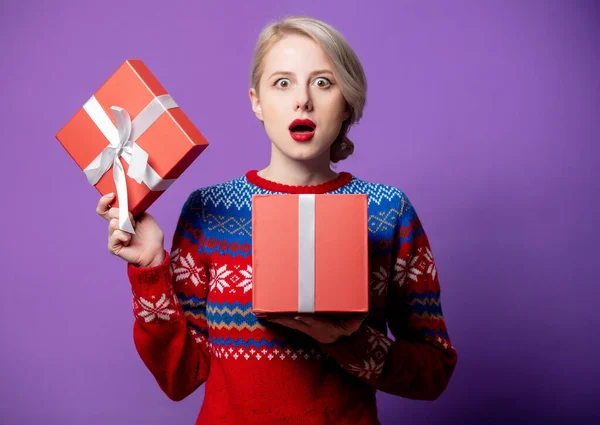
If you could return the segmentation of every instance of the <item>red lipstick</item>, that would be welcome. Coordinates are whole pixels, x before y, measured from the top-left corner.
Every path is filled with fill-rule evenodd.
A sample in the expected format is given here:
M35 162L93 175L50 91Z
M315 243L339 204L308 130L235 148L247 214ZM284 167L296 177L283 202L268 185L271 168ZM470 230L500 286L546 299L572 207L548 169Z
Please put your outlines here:
M288 128L291 136L295 141L300 142L307 142L314 136L316 127L315 123L309 119L296 119L290 124Z

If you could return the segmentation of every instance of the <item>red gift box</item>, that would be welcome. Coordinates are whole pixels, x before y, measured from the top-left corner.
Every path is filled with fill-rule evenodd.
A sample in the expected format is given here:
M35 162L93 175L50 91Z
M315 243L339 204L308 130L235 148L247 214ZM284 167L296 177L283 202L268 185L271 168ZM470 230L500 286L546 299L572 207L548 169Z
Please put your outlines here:
M150 207L154 202L208 146L207 141L141 60L126 60L55 136L85 174L89 182L103 195L112 192L116 193L116 199L112 205L120 209L120 228L134 234L127 212L136 217Z
M258 316L276 313L324 313L338 315L365 315L369 309L367 195L355 194L280 194L268 195L253 195L252 208L253 313Z

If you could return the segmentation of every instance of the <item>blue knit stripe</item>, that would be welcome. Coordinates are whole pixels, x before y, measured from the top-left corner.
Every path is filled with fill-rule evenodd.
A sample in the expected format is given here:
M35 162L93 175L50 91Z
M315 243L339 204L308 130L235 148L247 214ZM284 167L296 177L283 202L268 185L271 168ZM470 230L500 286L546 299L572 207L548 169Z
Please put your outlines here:
M272 348L276 347L282 349L288 346L286 343L276 340L269 341L269 340L263 338L259 340L249 339L251 340L245 340L241 338L235 339L231 338L213 337L208 338L212 344L218 346L253 348L259 349L264 348Z
M439 336L440 337L447 340L449 339L448 333L445 331L441 329L434 329L422 328L418 331L422 336L426 336L436 340Z

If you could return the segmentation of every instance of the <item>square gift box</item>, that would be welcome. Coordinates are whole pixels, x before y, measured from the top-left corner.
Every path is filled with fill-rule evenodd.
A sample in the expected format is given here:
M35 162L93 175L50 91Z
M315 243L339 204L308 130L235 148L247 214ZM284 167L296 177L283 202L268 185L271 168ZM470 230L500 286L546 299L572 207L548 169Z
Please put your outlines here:
M336 315L363 315L369 313L367 195L353 194L274 194L270 195L254 195L252 199L253 313L258 316L286 313L324 313Z
M208 146L207 141L141 60L126 60L75 114L55 136L85 174L89 182L103 195L113 192L117 195L112 206L120 209L120 228L134 234L127 212L136 217L150 207L154 202Z

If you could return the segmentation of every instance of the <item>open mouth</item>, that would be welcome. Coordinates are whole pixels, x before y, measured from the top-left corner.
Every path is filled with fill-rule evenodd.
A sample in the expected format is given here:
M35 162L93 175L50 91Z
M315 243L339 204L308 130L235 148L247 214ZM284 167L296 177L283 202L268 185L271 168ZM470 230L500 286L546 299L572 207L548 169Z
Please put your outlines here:
M313 132L314 130L314 128L309 125L298 125L291 127L290 131L294 132L295 133L302 133Z
M305 119L298 119L293 121L289 127L290 134L293 139L299 142L304 142L310 140L314 135L316 126L311 120Z

